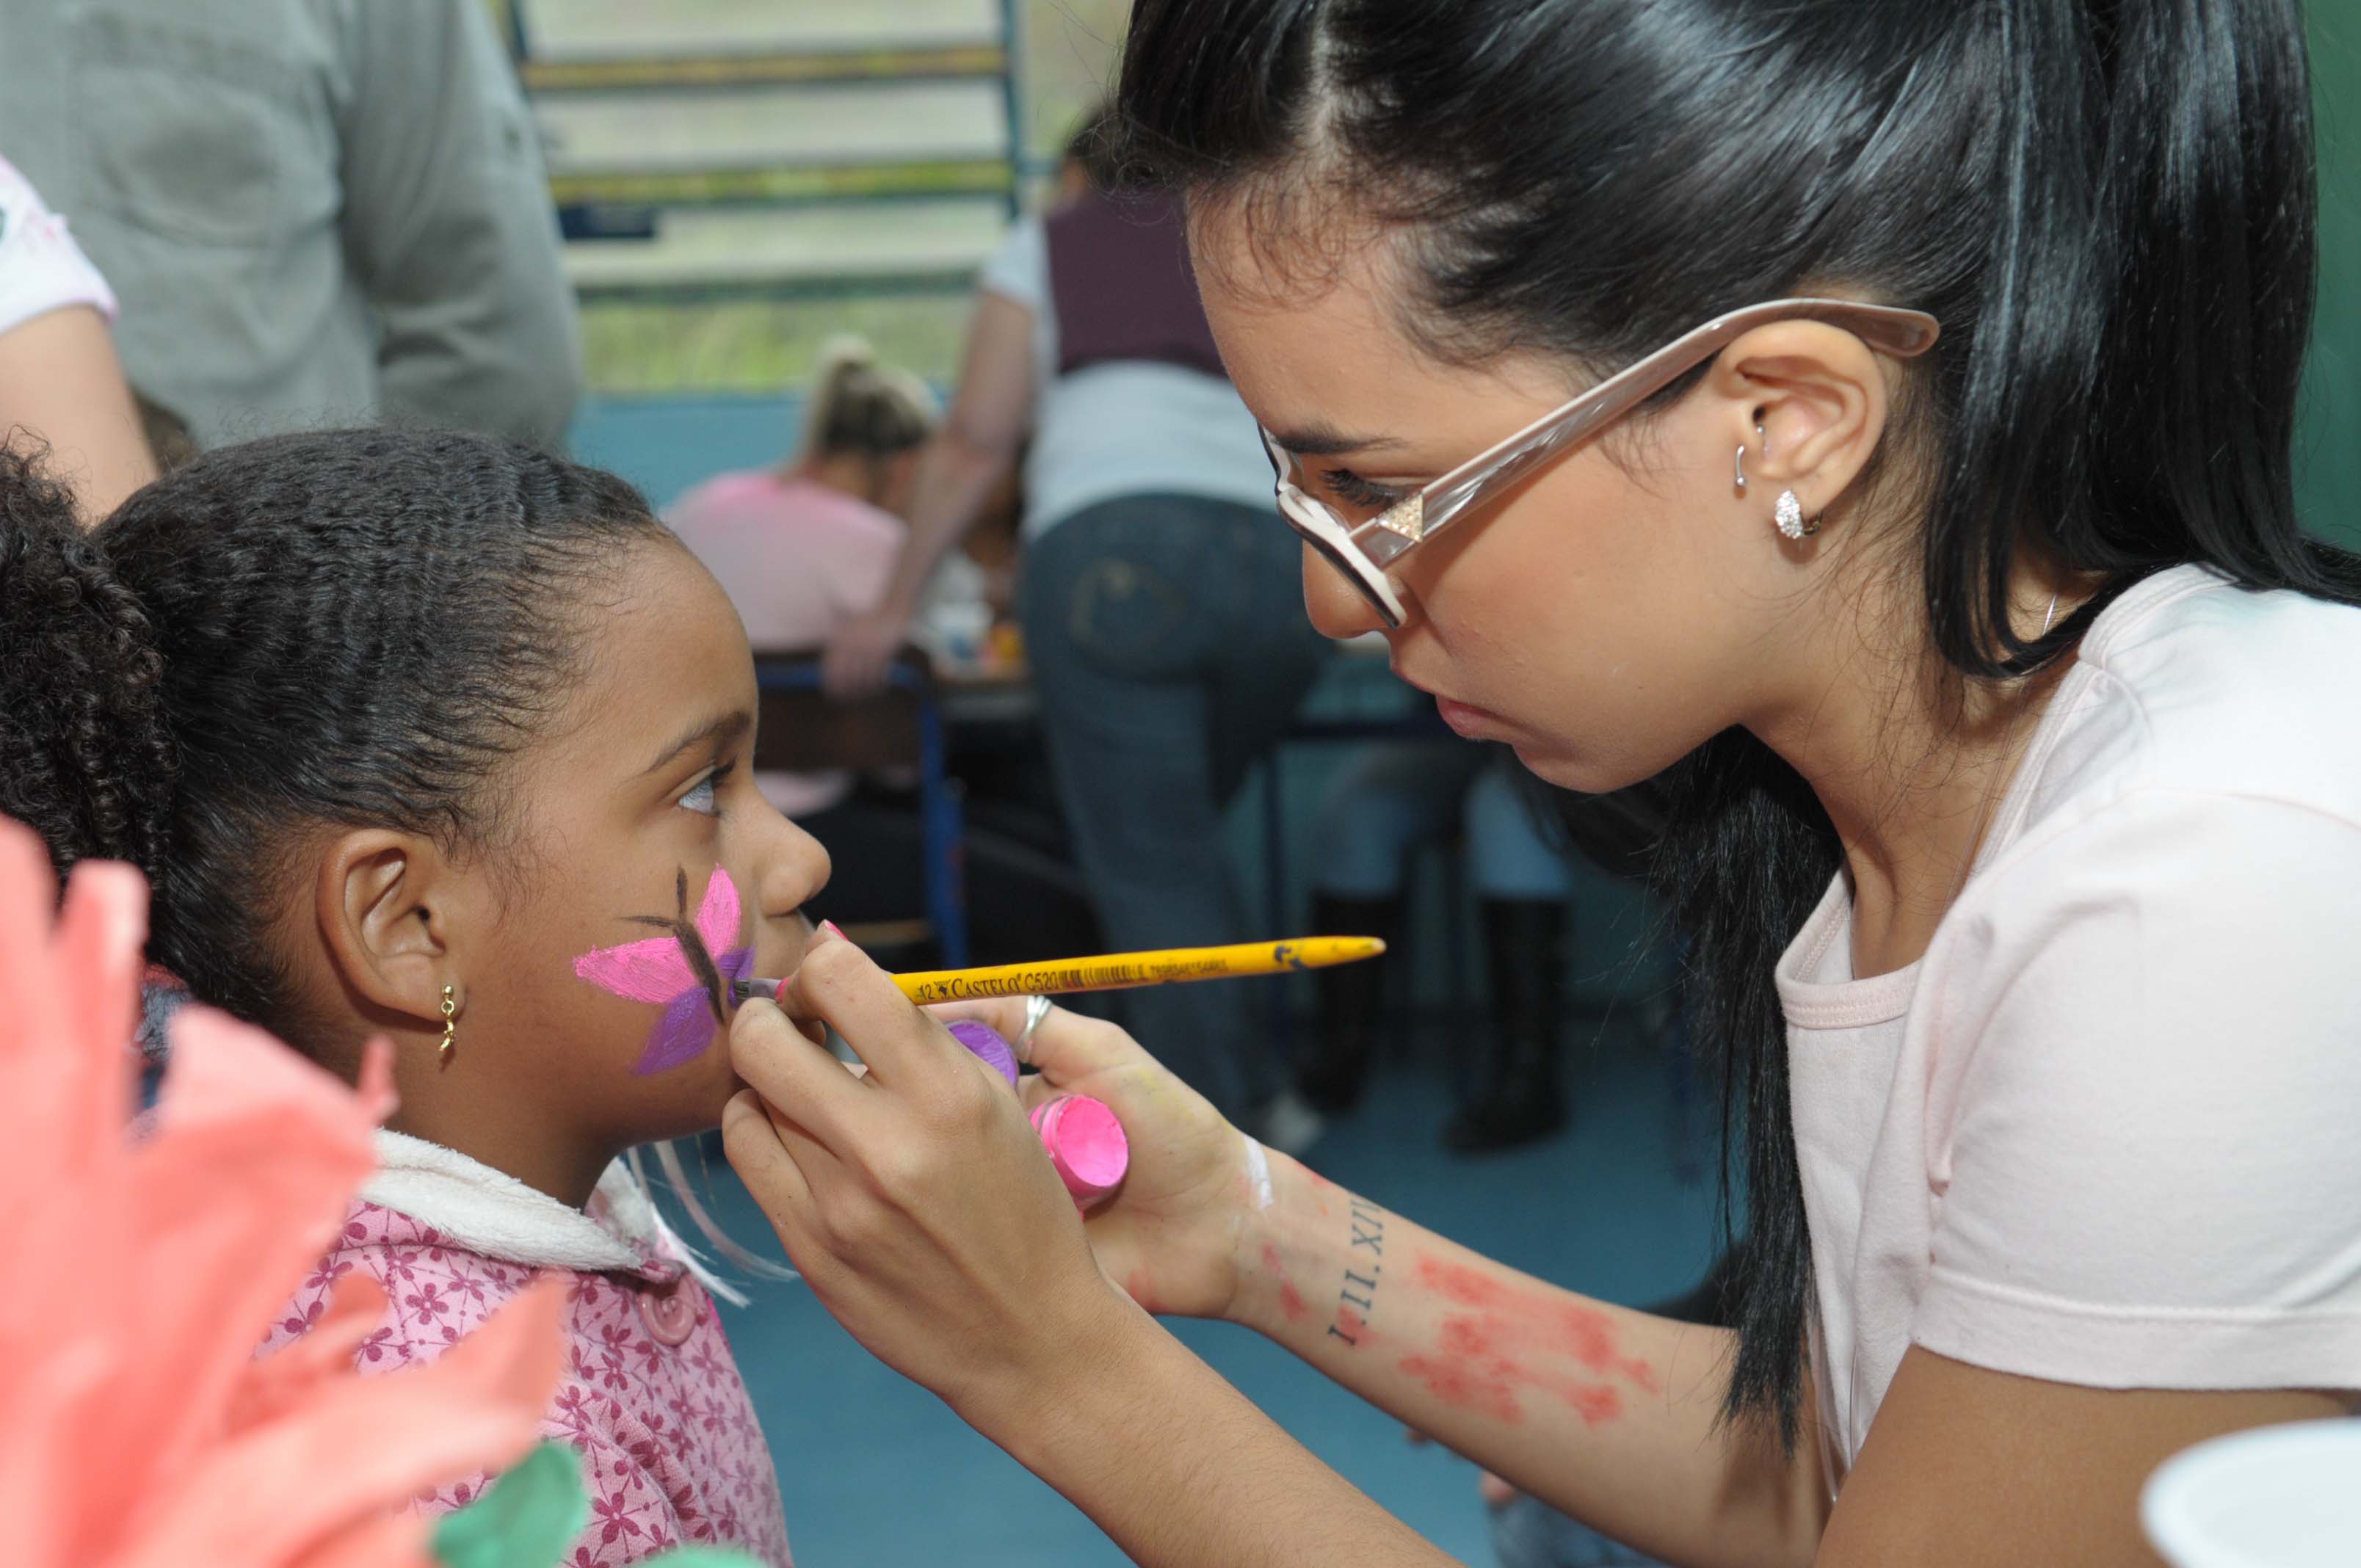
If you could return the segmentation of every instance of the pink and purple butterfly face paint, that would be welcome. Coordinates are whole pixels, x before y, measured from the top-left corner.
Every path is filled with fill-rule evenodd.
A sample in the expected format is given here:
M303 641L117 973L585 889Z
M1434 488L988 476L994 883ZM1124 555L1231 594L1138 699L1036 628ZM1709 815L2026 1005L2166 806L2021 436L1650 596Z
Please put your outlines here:
M752 967L752 946L740 942L742 916L739 893L725 869L715 867L693 920L687 915L686 872L680 872L676 885L677 916L627 916L632 923L654 927L664 934L620 946L592 950L575 960L577 976L628 1000L663 1007L632 1074L642 1077L684 1065L706 1053L726 1016L729 981L745 978Z

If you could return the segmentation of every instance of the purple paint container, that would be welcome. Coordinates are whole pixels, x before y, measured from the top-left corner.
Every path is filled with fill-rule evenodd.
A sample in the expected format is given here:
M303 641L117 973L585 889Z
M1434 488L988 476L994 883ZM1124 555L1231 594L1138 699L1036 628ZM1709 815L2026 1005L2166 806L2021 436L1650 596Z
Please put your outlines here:
M949 1025L950 1033L968 1050L1001 1073L1013 1087L1016 1084L1019 1075L1018 1065L1014 1051L1005 1039L985 1024L975 1020L961 1020Z

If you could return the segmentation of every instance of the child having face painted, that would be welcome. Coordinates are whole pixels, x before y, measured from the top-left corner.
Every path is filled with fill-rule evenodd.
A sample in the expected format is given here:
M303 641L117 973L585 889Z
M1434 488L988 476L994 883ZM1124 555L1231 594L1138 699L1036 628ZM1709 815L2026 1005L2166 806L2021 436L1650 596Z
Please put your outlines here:
M735 1084L726 1047L727 979L791 971L809 933L797 909L827 879L825 852L763 803L749 775L757 694L746 640L726 595L620 480L560 460L469 435L361 432L291 435L214 452L136 495L93 533L81 534L62 496L0 453L0 807L40 830L60 869L86 857L128 860L154 883L152 959L201 1001L266 1026L332 1070L351 1077L370 1036L392 1037L401 1104L381 1136L383 1168L271 1337L271 1348L307 1332L341 1273L365 1269L387 1286L389 1315L358 1351L364 1371L433 1359L540 1274L570 1275L572 1354L547 1430L582 1451L593 1516L568 1564L629 1563L678 1542L730 1542L777 1564L789 1560L774 1466L704 1282L618 1157L638 1145L715 1127ZM459 1506L479 1483L437 1494L430 1507Z

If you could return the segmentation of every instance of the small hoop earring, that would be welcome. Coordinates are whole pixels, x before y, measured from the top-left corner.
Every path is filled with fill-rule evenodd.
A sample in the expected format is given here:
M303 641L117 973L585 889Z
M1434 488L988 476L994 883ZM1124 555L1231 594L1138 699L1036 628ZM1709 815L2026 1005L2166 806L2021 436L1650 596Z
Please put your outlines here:
M1792 489L1784 489L1775 502L1774 518L1778 532L1789 541L1797 541L1819 532L1821 524L1817 517L1806 522L1804 518L1800 499Z
M456 1006L454 987L446 983L443 988L441 1005L444 1033L439 1046L438 1056L439 1066L447 1068L453 1058L456 1048Z
M1734 483L1737 491L1743 492L1747 488L1748 480L1743 469L1743 456L1746 450L1745 444L1741 444L1736 448Z

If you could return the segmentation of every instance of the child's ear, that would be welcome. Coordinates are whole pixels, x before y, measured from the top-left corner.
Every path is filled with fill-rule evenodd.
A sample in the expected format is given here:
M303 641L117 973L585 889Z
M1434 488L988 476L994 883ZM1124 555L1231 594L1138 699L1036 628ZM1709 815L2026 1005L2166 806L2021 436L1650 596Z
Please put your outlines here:
M314 900L318 924L341 982L373 1006L430 1023L439 1022L444 985L461 982L454 950L456 906L465 900L460 883L436 845L418 836L377 828L347 832L331 842L320 864Z

